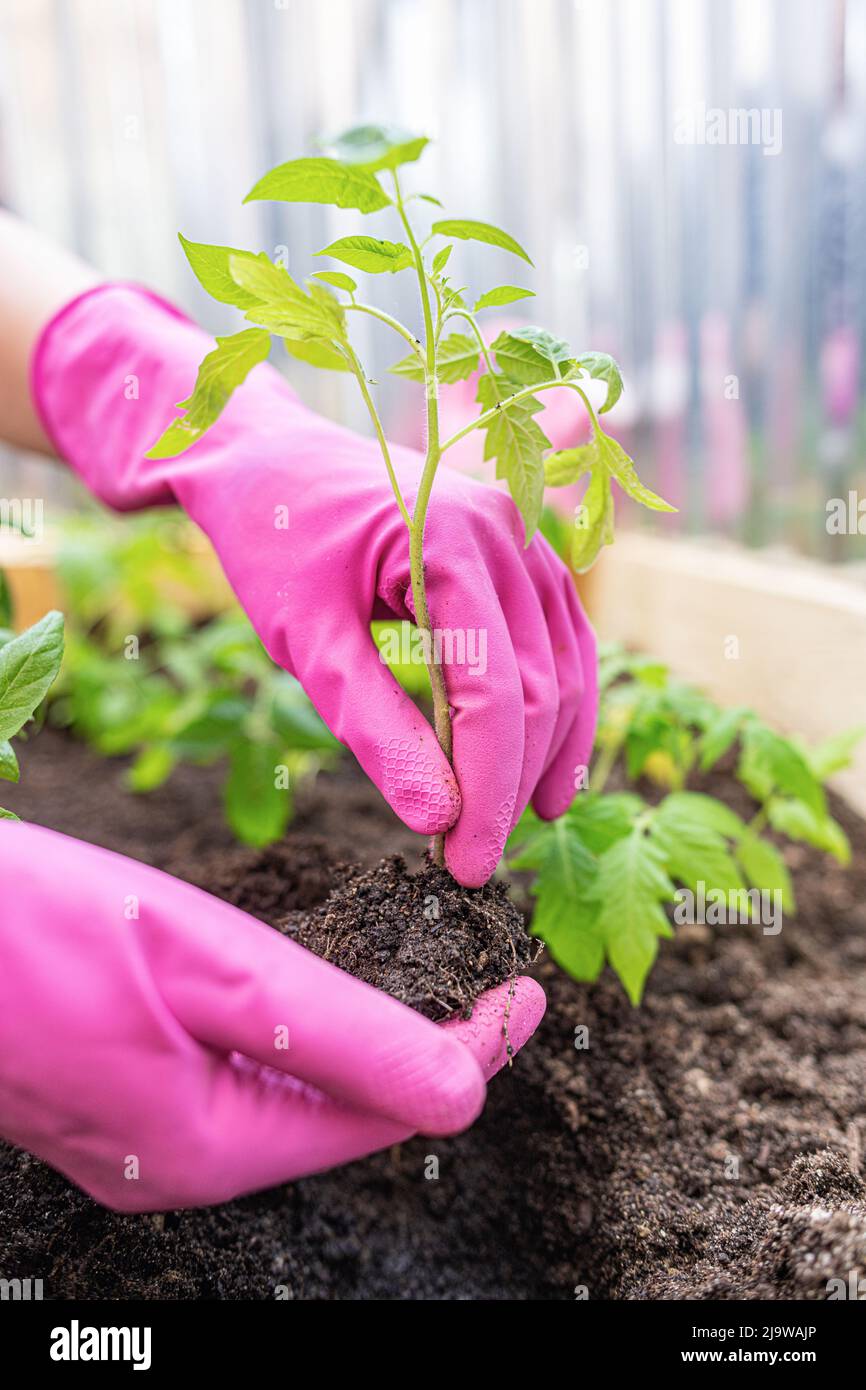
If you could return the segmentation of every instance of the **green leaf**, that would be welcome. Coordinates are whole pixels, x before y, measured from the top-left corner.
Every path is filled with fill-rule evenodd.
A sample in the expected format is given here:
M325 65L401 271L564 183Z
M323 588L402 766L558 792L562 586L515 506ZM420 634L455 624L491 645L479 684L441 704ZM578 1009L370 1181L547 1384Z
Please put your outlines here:
M14 619L14 605L10 586L6 573L0 568L0 630L11 629Z
M320 339L296 339L284 337L283 342L286 349L292 356L315 367L339 371L347 371L351 369L345 357L331 344Z
M854 750L866 734L866 727L860 726L830 737L820 744L806 751L806 759L815 777L822 781L835 772L846 768L850 765Z
M338 159L347 164L364 168L372 172L385 169L393 170L403 164L416 161L429 143L429 137L416 136L398 127L376 124L366 124L350 128L326 142Z
M692 764L692 734L665 710L640 711L626 737L626 763L629 777L634 778L644 772L663 785L672 785L677 779L677 770L684 771Z
M349 293L354 293L358 288L356 282L349 276L342 272L336 271L314 272L316 278L343 290Z
M595 854L603 853L617 841L631 832L636 817L645 810L645 804L640 796L629 792L601 794L589 792L580 794L566 813L566 820L576 829L587 848Z
M41 703L60 670L64 645L64 624L62 614L52 610L36 623L0 649L0 743L16 735Z
M518 870L528 868L538 870L530 891L536 900L532 923L532 934L544 940L556 961L576 979L590 981L596 979L604 964L604 943L595 926L595 909L588 901L588 890L596 875L596 863L574 828L562 819L546 824L511 862L511 867Z
M244 381L253 367L267 358L270 346L270 335L265 330L256 328L243 331L237 334L216 339L217 347L205 357L199 368L193 393L188 399L178 404L178 408L185 412L184 416L171 422L145 457L156 459L177 456L195 444L220 415L234 390Z
M531 325L512 330L506 335L512 341L527 344L546 365L546 380L559 376L563 368L570 366L572 354L569 345L563 340L556 338L546 330L536 326Z
M314 157L297 159L281 165L266 173L254 186L243 201L266 200L330 204L343 208L352 208L368 214L389 206L391 201L371 171L361 166L352 166L330 158Z
M633 1005L640 1002L645 981L655 959L659 937L671 937L673 933L661 904L674 898L674 886L667 872L663 851L638 823L628 835L618 840L598 859L598 874L592 889L592 897L599 905L597 928L603 938L608 959L620 978Z
M432 266L433 276L439 275L446 265L453 251L453 242L438 251L433 259Z
M504 853L508 861L519 851L539 832L548 830L549 823L541 820L534 811L531 805L527 805L523 812L507 838Z
M170 746L166 744L152 744L141 749L126 776L125 781L130 790L137 793L145 793L155 790L167 780L175 765L175 756Z
M512 403L498 400L501 393L507 395L508 383L487 373L479 379L477 398L484 410L498 406L497 412L486 427L484 459L496 458L496 478L507 480L512 497L525 522L525 544L528 545L537 528L543 504L544 480L543 452L550 442L532 416L543 408L540 401L531 396Z
M796 841L809 844L818 849L832 854L843 867L851 862L851 850L849 841L842 827L830 815L818 816L803 802L797 799L772 797L767 806L769 823L775 829Z
M535 297L535 292L524 288L508 285L503 285L486 292L477 300L474 306L474 312L487 308L499 307L507 305L527 297Z
M593 442L556 451L547 455L544 461L546 486L569 486L577 482L584 473L591 470L598 462L597 450Z
M688 791L671 792L662 804L665 815L681 821L685 819L716 832L732 840L739 840L746 832L746 824L734 811L723 802L710 795Z
M335 339L342 341L346 340L346 311L343 304L332 291L315 279L307 280L309 296L316 306L318 312L324 322L330 326L331 336Z
M500 333L491 346L496 357L499 370L513 383L524 385L535 385L549 380L556 375L552 368L551 362L539 353L533 344L518 338L513 334L505 331Z
M728 847L726 836L704 819L697 819L692 808L676 794L671 794L661 803L652 820L650 834L653 842L661 851L666 871L696 894L702 882L707 890L742 891L745 886L738 866Z
M602 431L600 427L595 430L593 439L599 460L616 481L622 490L635 501L651 510L663 512L677 512L676 508L641 483L632 460L617 441Z
M230 247L196 243L185 238L182 234L178 233L179 240L194 273L205 290L218 301L244 309L251 307L256 301L256 297L242 288L232 277L229 267L229 257L241 258L251 254Z
M421 382L425 380L426 373L424 360L416 353L409 353L406 357L395 363L387 369L390 373L405 379Z
M614 508L609 476L603 468L596 468L592 473L589 484L581 500L580 507L575 516L570 556L570 563L576 573L583 573L593 565L602 547L614 543Z
M322 285L312 284L308 294L296 283L285 269L275 265L265 254L255 256L229 257L230 272L241 286L255 296L256 302L247 312L247 318L287 337L299 338L319 337L327 340L344 336L345 311L335 296Z
M642 484L631 459L617 441L605 433L599 424L594 422L592 438L587 444L559 451L545 459L546 482L558 486L574 484L588 468L595 472L603 471L610 477L634 500L653 511L674 512L678 510ZM498 353L497 360L502 360Z
M3 808L0 808L0 820L4 819L18 822L20 818L13 813Z
M437 350L437 376L442 383L451 384L469 377L479 367L479 349L475 340L463 334L453 333L440 343ZM407 379L423 381L425 377L425 365L417 354L411 354L388 369L391 373Z
M355 235L339 239L315 254L319 256L331 256L362 271L374 274L389 272L393 273L410 267L413 263L412 250L405 245L362 235Z
M572 379L585 373L591 378L602 380L607 383L607 394L605 400L598 413L605 413L614 406L622 394L623 384L620 368L616 362L609 354L597 352L587 352L575 358L571 374Z
M1 740L0 745L0 779L18 783L20 775L20 771L17 758L11 744L6 740Z
M744 707L739 706L717 711L703 733L699 743L699 765L702 772L708 772L730 748L736 740L747 711Z
M454 237L463 240L473 240L507 250L517 255L529 263L534 264L521 245L507 233L491 224L479 221L462 219L457 220L450 219L434 222L431 230L432 234Z
M748 833L740 841L736 849L737 858L751 886L764 892L770 893L778 891L781 895L782 906L785 911L793 913L795 909L794 891L789 872L782 856L774 845L754 834Z
M251 702L223 693L216 695L212 704L208 704L198 718L193 718L172 733L169 746L174 757L180 761L188 761L198 765L209 765L228 754L237 739L237 730L250 712Z
M736 774L758 800L764 801L775 789L804 802L819 819L826 816L826 802L823 789L799 749L788 739L755 720L746 724L742 734L740 758Z
M445 384L452 384L469 377L479 367L479 349L476 341L468 336L453 332L447 339L441 341L437 349L437 378Z
M276 742L238 742L231 752L229 774L224 787L224 803L228 821L236 836L244 843L257 848L264 848L282 836L291 812L290 791L276 786L276 769L281 763L282 750Z

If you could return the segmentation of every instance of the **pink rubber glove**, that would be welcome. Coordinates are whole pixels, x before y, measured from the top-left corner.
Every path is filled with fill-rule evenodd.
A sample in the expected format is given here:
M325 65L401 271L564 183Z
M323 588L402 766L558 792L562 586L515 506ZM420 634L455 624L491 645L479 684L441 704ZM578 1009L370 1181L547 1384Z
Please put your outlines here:
M576 771L589 761L597 704L594 639L566 570L540 536L524 551L522 521L509 497L446 469L436 478L425 537L429 611L434 629L466 632L486 644L486 660L447 665L445 677L454 716L454 773L427 723L382 662L368 628L373 618L411 618L408 539L376 444L317 416L301 405L277 371L265 363L255 368L210 432L181 458L156 461L143 457L172 416L172 405L190 395L199 362L212 345L204 333L162 301L136 288L103 285L69 304L45 329L33 360L33 390L46 432L95 494L119 510L177 501L209 536L243 607L272 658L297 677L335 736L347 745L408 827L426 835L448 830L445 862L465 885L481 885L492 875L508 832L532 796L539 815L554 818L574 799ZM421 469L418 454L395 448L394 461L408 506L412 504Z
M340 1164L407 1138L416 1130L436 1136L457 1132L473 1122L484 1103L485 1081L507 1060L503 1023L508 984L481 997L470 1020L437 1025L305 950L234 907L147 866L37 827L4 822L0 835L0 880L9 887L0 902L0 1134L51 1163L105 1205L131 1211L209 1204ZM508 1036L515 1050L532 1034L544 1011L544 992L531 978L517 980L509 1011Z

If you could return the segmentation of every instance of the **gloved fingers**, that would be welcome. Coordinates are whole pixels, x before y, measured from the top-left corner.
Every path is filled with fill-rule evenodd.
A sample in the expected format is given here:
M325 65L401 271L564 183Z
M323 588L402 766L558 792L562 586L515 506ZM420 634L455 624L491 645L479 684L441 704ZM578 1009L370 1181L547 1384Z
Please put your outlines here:
M551 820L562 814L574 799L579 773L588 770L595 736L598 707L598 672L595 634L582 608L569 575L563 589L575 633L583 671L584 687L574 719L558 753L544 773L533 798L533 807L541 818Z
M456 779L429 723L397 682L376 647L366 622L352 611L337 616L338 625L322 612L315 618L315 631L307 634L300 660L293 642L296 673L325 721L335 736L348 745L363 768L404 823L418 834L431 835L446 831L460 815L461 799Z
M448 870L464 886L480 886L488 880L498 863L509 830L521 781L524 753L524 722L523 689L512 640L495 588L482 556L471 548L442 556L433 546L426 568L427 603L434 634L441 643L442 664L453 724L453 763L462 801L461 815L446 837L445 854Z
M556 763L584 698L586 679L579 638L566 590L573 587L573 579L543 537L538 535L524 554L525 563L534 582L542 604L556 669L559 710L544 765L533 787L533 792L543 773Z
M229 905L201 895L186 904L184 894L197 892L166 878L173 890L165 912L155 912L150 898L140 908L152 973L172 1014L194 1038L226 1053L234 1051L312 1084L337 1099L427 1133L444 1134L464 1129L478 1114L484 1102L484 1082L474 1058L451 1035L406 1006L316 956Z
M241 1193L291 1180L345 1163L408 1139L414 1131L406 1125L344 1105L295 1078L259 1066L241 1056L228 1060L212 1099L211 1123L215 1160L210 1163L216 1190L203 1201L223 1200ZM471 1019L448 1021L439 1027L467 1051L488 1081L528 1041L544 1014L545 1000L542 988L526 976L487 992L477 1001Z
M545 1013L546 999L542 986L530 977L520 976L485 992L476 1002L469 1020L455 1018L444 1021L440 1026L467 1047L481 1067L484 1078L487 1082L521 1049L536 1030Z

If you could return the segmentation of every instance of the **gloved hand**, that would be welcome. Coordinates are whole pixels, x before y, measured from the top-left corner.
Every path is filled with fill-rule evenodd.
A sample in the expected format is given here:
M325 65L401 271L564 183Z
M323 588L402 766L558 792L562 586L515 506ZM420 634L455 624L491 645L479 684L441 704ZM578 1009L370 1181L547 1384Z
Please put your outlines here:
M0 834L0 879L6 886L0 909L0 1134L51 1163L101 1202L121 1210L148 1210L214 1203L342 1163L422 1132L435 1136L455 1133L473 1122L484 1102L485 1082L507 1060L503 1021L508 984L481 997L470 1020L438 1025L315 956L244 913L152 868L35 826L5 823ZM532 1034L544 1011L544 993L533 980L518 979L509 1010L508 1036L515 1050Z
M347 744L405 824L424 835L447 831L446 862L453 875L466 886L485 883L497 864L506 836L531 797L541 817L560 815L574 797L576 770L590 758L597 704L594 639L566 570L541 536L524 551L522 524L510 497L443 468L434 485L425 538L428 602L433 628L468 635L467 660L446 665L444 673L454 717L454 772L427 723L382 662L368 630L371 618L412 617L407 536L376 445L306 410L273 367L257 365L208 434L180 458L156 461L143 457L172 417L172 405L190 394L199 362L211 345L204 333L162 301L136 288L108 285L73 300L44 330L33 360L33 390L46 432L95 494L119 510L177 501L211 538L235 592L272 658L296 676L336 737ZM415 451L394 449L394 461L408 505L413 503L421 462Z

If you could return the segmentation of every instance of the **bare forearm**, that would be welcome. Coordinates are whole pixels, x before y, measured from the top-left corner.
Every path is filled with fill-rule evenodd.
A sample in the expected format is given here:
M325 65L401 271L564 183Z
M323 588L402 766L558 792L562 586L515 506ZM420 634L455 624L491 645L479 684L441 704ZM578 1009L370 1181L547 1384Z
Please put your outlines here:
M13 216L0 210L0 402L0 439L17 446L47 453L53 452L39 421L31 398L28 377L30 358L41 329L57 310L72 298L100 280L97 273L76 257Z

